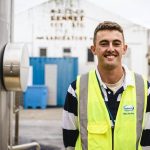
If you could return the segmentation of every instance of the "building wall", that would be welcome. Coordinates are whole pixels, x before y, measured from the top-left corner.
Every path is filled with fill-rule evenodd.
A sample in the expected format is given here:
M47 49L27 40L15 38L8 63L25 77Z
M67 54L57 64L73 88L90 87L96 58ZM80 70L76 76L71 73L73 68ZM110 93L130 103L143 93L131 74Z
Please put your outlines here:
M20 41L27 42L30 49L30 56L34 57L39 56L39 49L43 47L43 48L47 48L47 57L62 57L64 56L63 52L63 48L71 48L71 52L70 57L79 57L79 74L83 73L91 68L95 67L97 63L96 58L94 62L87 62L87 50L92 44L93 31L98 23L104 20L111 20L119 22L124 28L125 32L125 38L128 45L129 50L125 57L124 61L130 68L139 73L145 74L147 77L147 62L146 58L147 48L147 34L146 29L128 21L121 18L103 9L96 6L88 2L82 1L75 5L74 9L83 9L84 11L83 28L71 28L71 22L63 21L63 27L53 27L49 25L53 22L50 19L51 14L50 11L55 8L61 9L66 7L58 3L57 5L53 2L40 5L16 15L15 18L15 41ZM49 38L52 36L65 36L70 36L81 37L86 37L86 39L78 40L80 39L67 40L69 39L61 40L53 40ZM37 37L44 37L44 39L37 39Z
M145 75L146 77L148 74L148 65L146 55L148 51L147 40L147 30L139 26L135 26L131 28L128 28L128 30L126 30L126 42L128 43L128 47L131 54L130 55L130 62L131 60L130 68L137 72Z

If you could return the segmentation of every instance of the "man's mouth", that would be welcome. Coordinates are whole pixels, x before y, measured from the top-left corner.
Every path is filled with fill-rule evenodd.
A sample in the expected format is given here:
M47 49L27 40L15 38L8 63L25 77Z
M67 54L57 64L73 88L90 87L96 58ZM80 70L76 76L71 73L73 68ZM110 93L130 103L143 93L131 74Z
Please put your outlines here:
M110 55L109 53L109 55L105 54L104 57L111 58L117 57L117 55L113 54Z
M114 55L108 55L104 57L111 59L115 57Z
M116 53L112 53L108 52L104 54L104 57L109 58L113 58L118 56L118 54Z

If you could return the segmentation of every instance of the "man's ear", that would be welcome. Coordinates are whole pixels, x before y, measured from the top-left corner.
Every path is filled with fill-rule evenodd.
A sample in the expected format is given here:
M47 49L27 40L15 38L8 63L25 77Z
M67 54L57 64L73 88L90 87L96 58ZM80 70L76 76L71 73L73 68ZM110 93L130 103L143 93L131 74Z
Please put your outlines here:
M96 50L94 45L91 46L91 52L94 54L92 55L96 55Z
M124 50L123 54L124 56L126 52L128 47L127 45L124 45Z

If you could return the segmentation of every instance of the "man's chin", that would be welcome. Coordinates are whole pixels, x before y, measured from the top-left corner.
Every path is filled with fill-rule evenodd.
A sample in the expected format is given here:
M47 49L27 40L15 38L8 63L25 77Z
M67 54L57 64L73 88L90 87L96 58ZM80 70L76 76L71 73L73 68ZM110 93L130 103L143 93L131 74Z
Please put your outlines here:
M107 63L106 65L105 63L105 69L110 70L112 70L116 68L117 66L115 64L111 63Z

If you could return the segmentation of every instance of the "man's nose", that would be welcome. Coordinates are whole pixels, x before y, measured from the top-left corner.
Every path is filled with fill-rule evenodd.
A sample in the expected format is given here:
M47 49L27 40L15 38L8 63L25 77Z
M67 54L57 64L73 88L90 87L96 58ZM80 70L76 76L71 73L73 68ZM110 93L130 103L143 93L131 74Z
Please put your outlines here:
M109 52L110 51L114 51L114 47L112 43L110 43L108 47Z

